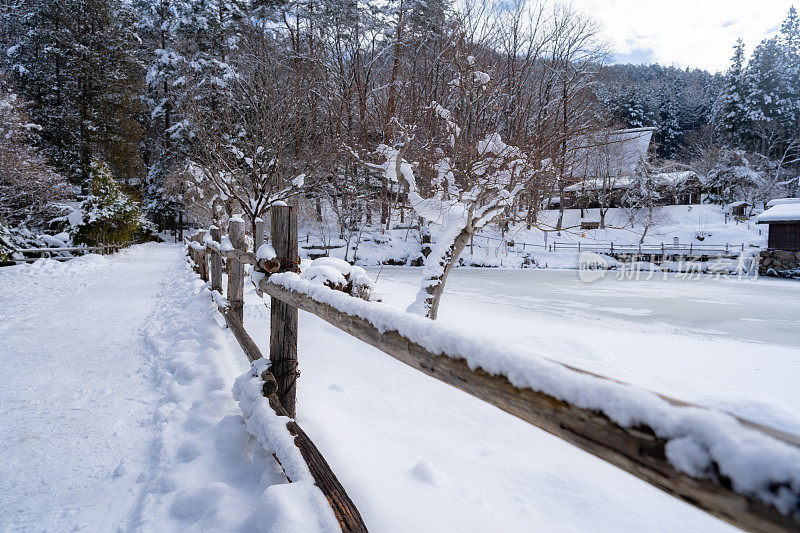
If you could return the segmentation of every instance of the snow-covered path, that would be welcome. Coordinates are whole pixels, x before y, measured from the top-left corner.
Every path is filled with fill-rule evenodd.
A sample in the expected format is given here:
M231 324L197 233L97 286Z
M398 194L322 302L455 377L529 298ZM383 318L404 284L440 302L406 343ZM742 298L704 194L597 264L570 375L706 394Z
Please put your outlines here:
M132 504L134 476L121 475L126 471L141 470L149 439L146 424L153 389L145 373L142 329L152 312L163 273L176 256L173 250L158 249L150 261L113 261L97 256L88 256L63 265L52 262L40 262L31 267L3 269L0 275L2 356L0 399L0 420L5 431L0 436L0 528L38 529L46 524L56 530L82 525L95 529L108 529L119 522Z
M0 531L15 530L167 531L240 529L247 521L254 530L252 514L266 488L287 483L273 460L248 436L230 391L234 378L249 366L233 340L214 321L215 310L198 279L189 271L179 246L141 245L109 257L87 256L62 264L47 260L24 266L0 269L0 383ZM281 520L281 506L271 506L270 519Z

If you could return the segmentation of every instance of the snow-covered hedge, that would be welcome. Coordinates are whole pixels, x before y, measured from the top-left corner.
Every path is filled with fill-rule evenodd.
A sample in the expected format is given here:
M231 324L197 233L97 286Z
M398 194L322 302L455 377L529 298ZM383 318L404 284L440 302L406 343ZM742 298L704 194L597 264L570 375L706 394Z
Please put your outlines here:
M24 228L12 228L0 222L0 266L14 264L13 257L17 249L47 247L46 243L31 232Z

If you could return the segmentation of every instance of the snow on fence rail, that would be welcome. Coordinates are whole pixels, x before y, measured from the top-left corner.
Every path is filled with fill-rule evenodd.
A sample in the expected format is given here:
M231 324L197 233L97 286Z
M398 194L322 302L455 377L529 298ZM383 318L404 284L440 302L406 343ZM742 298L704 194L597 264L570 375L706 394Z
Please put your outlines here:
M207 272L207 249L213 257L225 256L230 263L246 262L255 266L253 280L259 290L271 297L270 373L262 373L264 391L272 390L271 380L275 377L275 399L267 393L270 403L280 402L283 412L293 417L297 356L297 309L307 311L419 371L481 399L548 432L733 525L752 531L797 531L800 526L800 438L742 420L725 413L688 404L544 358L536 358L490 339L469 336L445 325L375 302L370 302L301 278L298 273L296 222L291 208L283 206L273 210L272 231L274 250L263 244L263 228L255 237L257 254L234 248L218 232L212 239L201 235L188 249L200 273ZM229 286L229 303L222 298L226 321L235 307ZM246 335L240 321L231 328L237 338ZM247 353L258 371L267 366ZM339 505L317 481L334 509ZM335 511L343 530L350 530L340 517ZM221 269L216 278L217 287L221 286ZM239 340L246 352L249 343Z
M17 249L13 250L13 254L38 254L38 257L13 258L10 260L20 263L34 262L39 259L47 257L54 260L61 261L65 261L76 257L71 255L65 256L52 256L53 253L79 252L99 252L103 255L116 252L120 249L130 244L127 243L123 244L107 244L98 246L86 247L69 247L47 248L33 248Z

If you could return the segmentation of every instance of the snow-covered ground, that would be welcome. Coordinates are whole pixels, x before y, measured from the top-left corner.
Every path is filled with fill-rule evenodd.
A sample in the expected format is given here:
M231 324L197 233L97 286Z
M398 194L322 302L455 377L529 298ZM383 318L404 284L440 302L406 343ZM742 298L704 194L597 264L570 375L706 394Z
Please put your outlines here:
M369 525L385 530L495 530L499 525L511 531L529 530L532 524L543 531L724 530L727 526L584 453L477 400L445 386L345 336L316 317L301 312L300 349L301 370L298 403L301 424L309 431L352 495ZM799 435L800 431L800 398L793 383L799 358L798 284L780 280L739 281L714 279L580 283L576 272L458 269L451 276L439 320L475 333L502 339L586 369L605 373L679 398L719 408ZM376 284L384 300L402 309L414 298L421 269L384 267ZM265 344L268 329L265 311L252 306L247 325Z
M264 452L247 433L231 390L234 379L249 366L228 332L217 326L215 309L201 283L185 264L182 245L140 245L109 257L89 255L63 263L48 260L0 270L0 382L0 531L131 531L212 531L255 530L258 524L304 524L285 478L270 454Z
M186 265L180 246L143 244L111 257L88 256L62 264L49 261L0 269L0 347L2 388L0 398L0 530L111 530L180 531L253 530L307 531L324 520L302 515L314 511L302 492L292 491L272 458L248 436L230 391L235 377L247 369L247 362L230 334L222 328L207 290ZM727 525L520 420L415 371L301 311L299 340L298 422L320 448L373 531L549 531L727 531ZM574 271L462 269L456 269L448 282L439 320L472 333L484 334L567 363L700 404L717 407L800 436L800 394L795 385L800 352L800 283L775 279L642 280L581 282ZM415 296L422 269L385 267L370 270L384 301L403 309ZM245 310L246 327L266 353L270 310L248 289Z
M717 408L800 436L800 393L793 380L800 368L800 282L770 278L748 278L670 275L642 273L640 278L620 280L614 271L597 281L585 283L575 271L512 270L457 268L448 280L439 320L505 340L565 363L694 403ZM376 287L386 301L400 305L413 299L418 286L418 269L403 267L383 267ZM369 269L374 278L380 269Z

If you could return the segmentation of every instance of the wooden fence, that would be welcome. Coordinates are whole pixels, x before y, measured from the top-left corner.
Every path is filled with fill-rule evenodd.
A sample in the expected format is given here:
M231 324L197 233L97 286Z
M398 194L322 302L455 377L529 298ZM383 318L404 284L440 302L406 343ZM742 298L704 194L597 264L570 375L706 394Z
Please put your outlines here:
M48 248L38 248L16 249L13 253L20 253L30 255L35 255L38 257L27 257L20 259L11 259L19 263L33 262L42 258L48 258L59 261L64 261L72 259L79 256L69 255L70 256L52 255L53 254L67 252L67 253L80 252L98 252L102 255L114 253L124 247L129 246L129 242L124 244L107 244L89 247L70 247Z
M349 313L270 280L269 274L298 270L296 215L291 207L272 207L271 236L278 260L258 260L256 254L247 252L243 245L243 221L231 222L228 231L232 247L222 247L222 232L218 229L197 233L189 244L189 254L198 273L219 292L222 285L222 258L226 260L229 277L227 297L220 307L228 325L251 362L263 356L244 329L241 315L243 278L240 267L248 263L266 276L258 282L257 288L271 299L270 342L271 371L263 374L265 396L278 414L294 417L297 368L297 312L299 308L321 318L334 326L433 378L453 386L528 422L602 459L684 501L738 527L752 531L800 531L799 507L787 514L749 494L737 491L729 479L722 476L693 476L678 470L667 460L666 441L651 428L640 423L629 427L618 424L601 411L579 407L534 389L515 386L507 377L471 368L461 353L435 353L395 330L381 330L361 316ZM358 511L310 439L291 421L287 425L320 487L330 503L343 531L367 531ZM800 449L800 439L775 430L740 420L750 430ZM566 371L609 381L613 380L561 364ZM264 234L262 225L256 227L255 244L263 242ZM672 405L695 407L680 401L660 396ZM797 487L789 487L796 502L800 500Z

